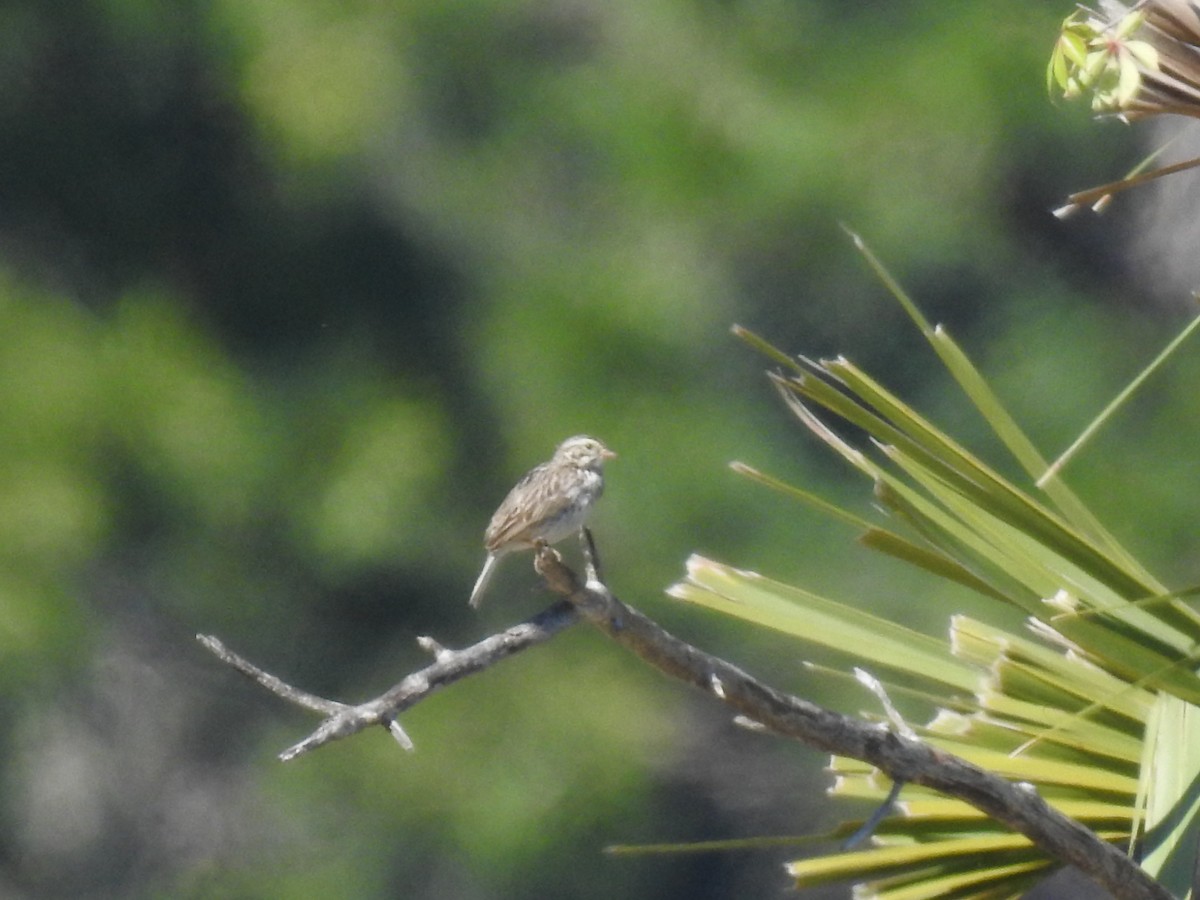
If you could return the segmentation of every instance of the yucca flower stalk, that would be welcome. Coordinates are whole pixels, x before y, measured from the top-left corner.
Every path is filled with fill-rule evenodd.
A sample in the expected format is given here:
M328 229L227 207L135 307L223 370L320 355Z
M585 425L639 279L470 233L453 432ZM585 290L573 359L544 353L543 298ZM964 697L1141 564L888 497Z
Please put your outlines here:
M1200 117L1200 15L1187 0L1147 0L1130 8L1112 3L1115 16L1105 17L1091 10L1079 9L1065 20L1047 72L1051 90L1056 83L1067 100L1090 93L1094 111L1115 113L1131 120L1164 113Z
M1093 110L1131 122L1160 115L1176 115L1200 118L1200 12L1189 0L1144 0L1131 6L1107 2L1102 13L1083 6L1065 19L1047 70L1048 89L1052 92L1057 88L1066 100L1090 96ZM1089 205L1098 210L1116 193L1155 178L1200 165L1199 158L1143 173L1147 161L1121 180L1072 195L1067 204L1055 212L1061 217Z

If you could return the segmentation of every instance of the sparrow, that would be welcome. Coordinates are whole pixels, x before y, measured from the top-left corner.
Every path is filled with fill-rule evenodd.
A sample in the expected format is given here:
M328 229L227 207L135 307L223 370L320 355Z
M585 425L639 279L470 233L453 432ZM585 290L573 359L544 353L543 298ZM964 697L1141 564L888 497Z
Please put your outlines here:
M470 597L470 607L477 608L499 560L509 553L533 548L540 544L553 544L573 534L581 533L594 504L604 491L603 465L617 455L595 438L579 435L564 440L556 449L551 459L533 468L518 481L495 512L485 532L484 543L487 557Z

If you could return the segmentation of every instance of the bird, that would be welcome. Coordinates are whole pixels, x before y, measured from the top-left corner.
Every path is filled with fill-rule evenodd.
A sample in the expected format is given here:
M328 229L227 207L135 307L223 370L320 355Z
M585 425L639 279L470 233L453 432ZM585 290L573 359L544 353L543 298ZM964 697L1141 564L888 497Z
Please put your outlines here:
M553 544L575 533L581 533L594 504L604 491L603 466L606 461L617 456L600 441L585 435L577 435L560 442L551 459L528 471L510 491L493 515L484 535L485 563L472 591L469 603L472 608L477 608L499 560L511 552L533 548L540 544Z

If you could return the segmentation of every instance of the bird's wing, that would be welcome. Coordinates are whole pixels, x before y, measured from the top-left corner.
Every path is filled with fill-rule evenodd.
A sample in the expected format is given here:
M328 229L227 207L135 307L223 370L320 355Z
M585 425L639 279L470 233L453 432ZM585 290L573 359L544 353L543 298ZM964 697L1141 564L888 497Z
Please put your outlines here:
M490 551L509 543L523 541L522 534L538 523L555 518L567 509L572 501L560 484L560 480L546 471L551 468L549 463L543 463L528 472L509 493L495 513L485 533L485 548Z

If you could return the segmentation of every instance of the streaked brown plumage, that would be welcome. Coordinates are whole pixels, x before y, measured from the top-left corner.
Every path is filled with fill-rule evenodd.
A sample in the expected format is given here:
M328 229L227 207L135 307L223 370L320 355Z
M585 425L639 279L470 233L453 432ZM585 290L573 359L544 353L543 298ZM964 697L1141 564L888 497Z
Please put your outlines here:
M596 439L581 435L569 438L561 443L550 460L537 466L520 479L497 509L485 533L484 545L488 556L470 597L470 606L477 607L500 558L515 551L533 548L538 541L553 544L582 530L593 505L603 492L603 463L616 455Z

